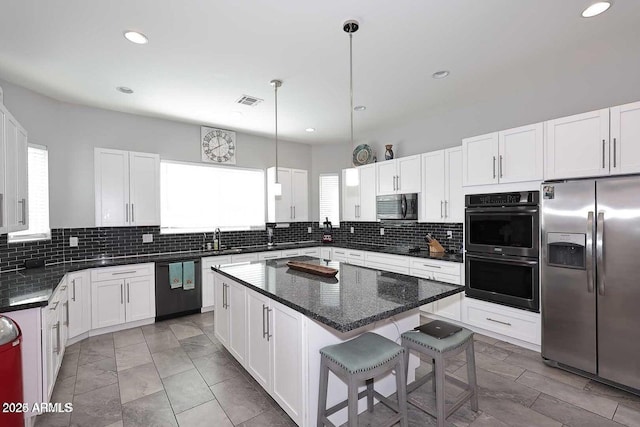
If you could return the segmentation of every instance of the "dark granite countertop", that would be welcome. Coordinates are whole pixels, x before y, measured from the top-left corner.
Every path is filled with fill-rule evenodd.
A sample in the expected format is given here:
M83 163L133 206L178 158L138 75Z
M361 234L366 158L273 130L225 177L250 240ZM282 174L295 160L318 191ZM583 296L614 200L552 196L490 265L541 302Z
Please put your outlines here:
M206 257L291 249L308 247L323 246L319 241L305 241L303 242L281 243L270 247L265 245L242 247L218 251L202 251L180 252L165 254L151 254L76 262L58 264L45 267L0 273L0 313L43 306L46 306L55 289L66 273L87 269L153 262L167 262L191 260ZM360 243L336 243L327 246L371 251L416 257L439 259L445 261L462 262L462 255L446 254L439 256L430 256L428 251L422 251L418 253L411 253L395 247L371 245Z
M394 273L309 257L296 257L217 266L211 269L238 282L315 320L342 332L346 332L464 291L464 287ZM335 268L339 271L335 278L325 278L289 269L286 264L289 260L303 261Z

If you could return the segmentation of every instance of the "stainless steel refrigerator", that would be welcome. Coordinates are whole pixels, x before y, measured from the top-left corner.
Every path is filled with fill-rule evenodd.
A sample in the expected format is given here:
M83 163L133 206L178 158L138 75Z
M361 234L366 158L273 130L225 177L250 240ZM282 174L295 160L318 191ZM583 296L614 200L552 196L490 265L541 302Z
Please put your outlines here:
M544 183L542 187L542 265L541 269L542 333L542 356L546 359L640 391L640 177L621 177L551 183Z

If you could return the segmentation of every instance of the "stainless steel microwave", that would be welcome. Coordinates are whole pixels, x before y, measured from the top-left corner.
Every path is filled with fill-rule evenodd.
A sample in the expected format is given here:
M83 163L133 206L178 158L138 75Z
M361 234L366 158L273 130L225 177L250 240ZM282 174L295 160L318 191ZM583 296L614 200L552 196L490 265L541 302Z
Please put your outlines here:
M376 202L377 218L383 220L418 220L418 193L412 193L410 194L399 194L393 195L377 196Z

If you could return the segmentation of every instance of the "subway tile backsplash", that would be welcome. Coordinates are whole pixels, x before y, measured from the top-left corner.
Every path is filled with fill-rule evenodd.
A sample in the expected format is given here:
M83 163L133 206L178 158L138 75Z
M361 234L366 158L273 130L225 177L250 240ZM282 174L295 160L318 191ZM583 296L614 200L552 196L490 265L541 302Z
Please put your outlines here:
M51 240L17 243L8 243L6 235L0 235L0 271L10 271L23 267L25 260L42 260L46 264L133 255L201 250L207 242L213 242L213 233L161 234L159 226L145 226L141 227L105 227L52 229L52 236ZM462 248L462 224L428 223L400 223L388 222L342 222L339 228L334 228L334 242L339 243L348 241L383 245L406 246L427 246L423 236L430 232L447 250L458 251ZM315 222L291 223L289 227L275 226L274 237L276 243L315 240L319 241L322 236L322 229L316 221ZM267 230L222 232L222 245L232 247L260 245L267 243ZM142 234L151 234L154 242L142 243ZM78 237L78 247L69 247L69 237ZM380 228L384 228L384 236L380 236ZM447 231L451 231L452 238L447 238ZM354 234L350 233L350 227L354 227ZM312 233L308 233L308 227L312 227ZM274 223L266 226L273 227Z

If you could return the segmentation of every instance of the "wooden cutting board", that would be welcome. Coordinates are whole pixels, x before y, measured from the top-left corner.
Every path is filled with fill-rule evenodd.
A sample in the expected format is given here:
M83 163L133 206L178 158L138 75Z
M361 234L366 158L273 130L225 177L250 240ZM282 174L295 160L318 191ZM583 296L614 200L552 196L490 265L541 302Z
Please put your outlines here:
M315 264L308 263L296 261L288 261L287 266L292 269L320 276L327 277L333 277L337 274L338 270L333 268L322 266Z

